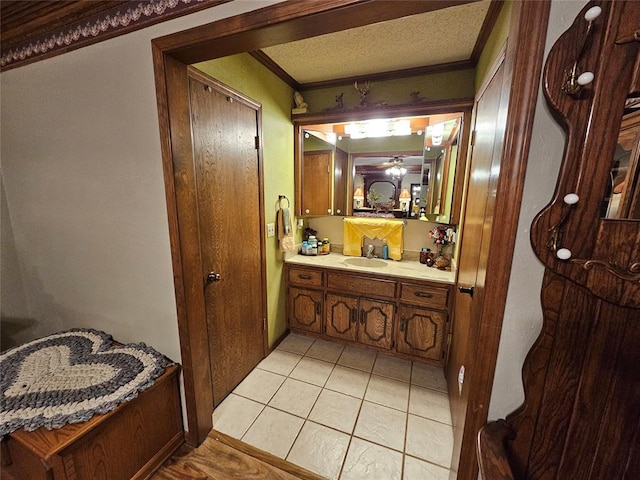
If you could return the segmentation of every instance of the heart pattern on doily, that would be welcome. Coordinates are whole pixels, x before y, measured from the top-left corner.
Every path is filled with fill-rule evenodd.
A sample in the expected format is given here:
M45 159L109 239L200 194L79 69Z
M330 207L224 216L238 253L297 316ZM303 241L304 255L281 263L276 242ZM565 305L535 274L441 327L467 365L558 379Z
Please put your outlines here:
M143 344L119 345L114 346L112 337L104 332L88 329L75 329L36 340L15 348L0 355L0 437L18 428L34 430L42 426L56 428L68 423L83 421L98 413L105 413L119 404L137 396L138 392L148 387L172 362L153 349Z
M4 393L8 396L13 396L31 393L66 390L77 390L99 385L113 379L120 369L106 363L74 364L70 363L71 350L67 345L47 347L33 352L24 359L15 379L12 384Z

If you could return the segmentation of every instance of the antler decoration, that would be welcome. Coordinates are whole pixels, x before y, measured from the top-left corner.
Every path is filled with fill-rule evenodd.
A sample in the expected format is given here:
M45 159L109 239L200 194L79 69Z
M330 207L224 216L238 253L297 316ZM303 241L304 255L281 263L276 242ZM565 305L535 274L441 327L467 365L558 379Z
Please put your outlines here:
M366 83L365 81L364 87L359 87L357 81L355 81L354 84L354 88L359 92L360 96L360 106L365 106L367 102L366 101L366 97L369 92L370 92L371 86L371 82L367 81Z

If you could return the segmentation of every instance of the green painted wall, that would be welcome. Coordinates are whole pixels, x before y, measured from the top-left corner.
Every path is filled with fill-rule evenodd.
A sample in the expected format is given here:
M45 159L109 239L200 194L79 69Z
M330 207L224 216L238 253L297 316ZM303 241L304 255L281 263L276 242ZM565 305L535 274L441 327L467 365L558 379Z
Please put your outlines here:
M241 54L193 65L198 69L258 102L262 105L262 131L265 214L265 223L275 223L277 207L278 195L285 195L293 202L294 197L293 140L293 130L290 114L293 103L293 90L248 54ZM266 258L268 294L268 339L270 347L286 331L285 300L285 293L282 280L283 262L276 237L267 237L266 242Z
M372 82L370 92L367 96L368 103L373 104L384 102L389 105L398 105L411 103L411 92L419 92L420 97L432 101L466 98L473 98L475 92L474 87L475 69L470 69L385 81ZM343 94L343 103L345 109L357 107L360 103L360 96L353 85L311 90L303 92L304 99L309 105L309 113L316 113L336 105L335 99L337 95Z
M475 91L477 92L481 86L494 60L497 56L508 37L510 26L510 21L513 4L512 0L504 3L495 25L480 56L476 69L475 80Z

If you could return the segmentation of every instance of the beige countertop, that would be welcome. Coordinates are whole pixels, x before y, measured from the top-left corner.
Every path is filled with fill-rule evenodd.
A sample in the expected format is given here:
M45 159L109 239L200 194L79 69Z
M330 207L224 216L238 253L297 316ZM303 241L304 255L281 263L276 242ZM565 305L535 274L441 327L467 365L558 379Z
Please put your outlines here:
M336 253L331 253L327 255L313 256L306 256L298 254L290 257L284 261L287 263L335 269L355 272L370 273L413 279L424 280L453 284L455 283L455 272L439 270L434 267L429 267L417 261L405 260L400 261L386 260L375 258L372 262L368 262L366 258L350 256L346 256ZM372 263L368 267L366 263Z

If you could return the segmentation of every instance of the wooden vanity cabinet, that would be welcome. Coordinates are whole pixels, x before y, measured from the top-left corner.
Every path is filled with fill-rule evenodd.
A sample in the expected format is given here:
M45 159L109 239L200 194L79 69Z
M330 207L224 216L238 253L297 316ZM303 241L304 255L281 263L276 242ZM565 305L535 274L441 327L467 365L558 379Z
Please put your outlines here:
M364 298L356 298L327 292L325 306L325 333L329 336L357 342L390 350L392 343L393 316L395 307L393 303Z
M324 294L321 289L323 286L323 272L318 270L296 268L286 268L287 282L287 317L290 328L303 330L315 333L322 333L322 327L323 301Z
M394 352L399 356L440 366L444 365L448 346L447 337L449 327L453 285L421 281L405 281L392 276L364 274L357 272L344 272L337 270L288 264L284 267L287 282L289 327L294 331L307 332L323 335L328 338L370 346L379 350Z
M449 322L449 311L451 298L450 289L411 283L400 283L400 302L398 314L397 351L403 353L443 363L445 359L448 345L447 338Z

